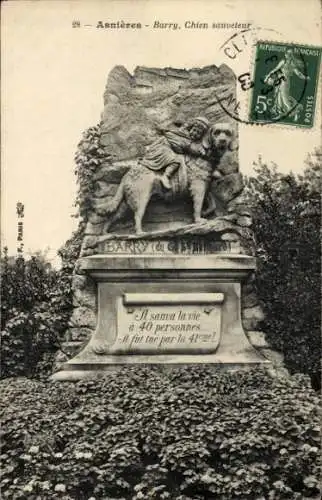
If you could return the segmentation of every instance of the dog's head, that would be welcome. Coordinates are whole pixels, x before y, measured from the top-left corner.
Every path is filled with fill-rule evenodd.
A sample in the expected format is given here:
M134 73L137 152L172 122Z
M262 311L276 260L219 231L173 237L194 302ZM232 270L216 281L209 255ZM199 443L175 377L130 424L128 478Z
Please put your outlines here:
M213 125L212 125L209 131L210 138L210 142L213 148L220 153L224 154L227 150L232 151L237 148L234 145L234 135L233 127L228 123L218 123Z

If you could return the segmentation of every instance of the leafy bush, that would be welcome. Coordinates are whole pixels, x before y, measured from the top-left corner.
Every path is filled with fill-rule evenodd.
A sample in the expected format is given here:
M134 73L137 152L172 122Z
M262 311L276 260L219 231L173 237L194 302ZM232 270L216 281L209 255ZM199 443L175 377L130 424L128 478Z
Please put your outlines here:
M276 166L268 166L260 162L256 169L256 175L248 180L248 193L254 216L254 229L258 259L258 268L256 278L258 296L261 300L266 317L263 328L267 335L267 339L273 347L283 352L286 365L291 372L303 372L310 375L314 387L320 389L321 373L320 369L321 355L320 326L321 322L320 305L321 301L320 286L320 230L321 208L320 194L321 188L321 153L317 152L309 160L303 176L296 176L292 174L285 175L278 172Z
M71 273L64 268L55 271L42 255L36 255L27 260L20 256L16 259L8 257L5 249L4 255L1 261L2 298L1 303L1 376L6 377L20 375L33 376L42 372L50 372L55 354L60 344L64 332L67 326L71 310L71 290L70 281Z
M235 373L215 372L213 367L202 366L168 370L138 367L126 368L92 380L79 382L75 384L31 381L26 379L2 380L2 457L3 463L1 485L3 499L59 499L71 500L108 499L168 499L172 500L235 499L297 499L312 498L318 496L319 434L318 399L303 376L296 376L291 380L279 380L260 370Z

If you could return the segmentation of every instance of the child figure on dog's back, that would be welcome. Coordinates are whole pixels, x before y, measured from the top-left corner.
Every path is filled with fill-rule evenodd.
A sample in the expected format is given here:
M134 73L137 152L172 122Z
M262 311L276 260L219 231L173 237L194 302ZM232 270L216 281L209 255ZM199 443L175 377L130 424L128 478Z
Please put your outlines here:
M184 154L188 153L190 155L202 158L207 158L207 150L202 141L209 127L209 123L207 119L202 117L198 117L193 119L190 125L185 128L175 130L171 129L158 129L162 136L148 147L144 156L139 162L139 164L153 171L164 171L160 179L165 189L171 189L170 179L184 161Z

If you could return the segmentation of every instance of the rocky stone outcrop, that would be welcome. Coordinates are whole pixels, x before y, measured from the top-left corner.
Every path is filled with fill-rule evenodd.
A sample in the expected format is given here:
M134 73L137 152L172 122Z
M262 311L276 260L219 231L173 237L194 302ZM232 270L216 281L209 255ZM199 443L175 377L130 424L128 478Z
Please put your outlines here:
M119 160L124 160L143 156L146 147L154 140L157 127L167 127L171 124L185 123L195 116L205 116L211 122L225 121L232 122L231 118L224 113L218 102L218 95L222 100L225 96L235 98L235 74L225 66L219 68L213 65L201 69L197 68L188 70L169 68L162 69L141 67L136 68L132 77L123 66L116 66L110 73L104 95L104 103L102 137L102 142L107 152Z

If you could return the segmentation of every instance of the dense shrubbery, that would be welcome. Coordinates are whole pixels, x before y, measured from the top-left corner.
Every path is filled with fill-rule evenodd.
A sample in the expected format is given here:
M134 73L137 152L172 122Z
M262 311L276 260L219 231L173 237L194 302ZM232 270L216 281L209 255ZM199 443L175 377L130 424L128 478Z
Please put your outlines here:
M303 378L296 376L294 380L284 381L274 378L262 371L234 373L214 372L213 368L205 366L161 371L156 368L124 368L118 373L110 373L104 377L74 384L37 382L26 379L9 379L1 382L2 396L2 498L86 500L91 499L168 499L172 500L237 499L297 499L312 498L318 496L319 437L318 399Z
M293 372L303 372L310 375L314 387L319 388L321 381L321 373L320 369L321 353L320 326L321 322L320 307L321 302L320 287L320 231L321 209L320 199L321 185L321 153L317 152L311 157L302 177L291 174L285 175L278 172L275 166L258 165L255 176L248 180L248 192L254 215L254 231L258 256L257 289L266 317L263 328L267 335L267 339L273 347L282 351L287 367Z
M9 258L5 250L1 263L1 292L2 296L1 305L1 377L22 375L31 376L50 371L57 350L61 342L70 314L71 302L70 272L63 268L59 271L54 269L40 254L25 260L22 256L16 258Z

